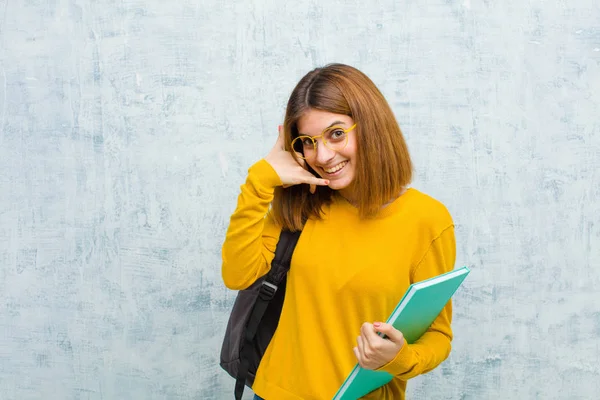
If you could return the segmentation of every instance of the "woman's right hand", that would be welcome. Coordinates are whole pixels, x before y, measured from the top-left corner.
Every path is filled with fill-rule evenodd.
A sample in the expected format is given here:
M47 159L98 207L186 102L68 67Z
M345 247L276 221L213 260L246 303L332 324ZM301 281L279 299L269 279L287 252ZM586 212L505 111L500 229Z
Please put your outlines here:
M279 135L275 145L264 159L270 164L280 177L283 187L287 187L299 184L309 184L311 193L316 192L316 185L327 186L330 182L316 177L306 170L306 161L300 158L295 159L290 152L286 151L284 147L284 136L281 124L279 127Z

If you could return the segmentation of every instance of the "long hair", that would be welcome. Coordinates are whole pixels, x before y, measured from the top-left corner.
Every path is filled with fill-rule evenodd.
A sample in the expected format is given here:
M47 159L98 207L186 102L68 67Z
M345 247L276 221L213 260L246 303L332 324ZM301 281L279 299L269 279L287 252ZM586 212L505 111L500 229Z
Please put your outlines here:
M406 143L395 117L387 101L375 85L365 74L353 67L342 64L330 64L323 67L312 70L301 79L293 90L288 102L283 126L286 150L291 151L291 141L298 136L297 124L302 115L312 109L350 116L357 125L354 131L357 142L357 153L353 185L356 189L356 204L361 218L370 218L376 215L382 206L398 196L403 188L409 184L412 178L412 163ZM331 203L334 190L324 186L318 186L314 194L309 193L309 185L295 185L287 188L277 187L270 211L276 222L284 228L294 231L301 230L308 218L322 218L322 206ZM308 170L316 176L319 175L307 164Z

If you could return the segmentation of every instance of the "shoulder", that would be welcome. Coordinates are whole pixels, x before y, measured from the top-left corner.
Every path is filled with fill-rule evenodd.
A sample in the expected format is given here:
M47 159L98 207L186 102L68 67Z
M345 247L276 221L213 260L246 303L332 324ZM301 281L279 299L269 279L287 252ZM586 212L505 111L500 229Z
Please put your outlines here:
M441 201L426 193L414 188L409 188L405 194L407 197L403 207L405 212L410 215L412 220L420 229L429 231L433 234L440 234L445 230L454 226L453 219L447 207Z

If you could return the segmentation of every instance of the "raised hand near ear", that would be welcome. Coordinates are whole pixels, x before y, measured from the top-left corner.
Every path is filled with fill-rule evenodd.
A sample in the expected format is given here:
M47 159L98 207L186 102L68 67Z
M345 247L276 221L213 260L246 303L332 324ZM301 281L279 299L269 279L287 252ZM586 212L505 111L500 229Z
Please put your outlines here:
M282 126L279 126L279 135L275 145L264 159L273 167L279 176L282 182L283 187L287 187L299 184L309 184L311 193L316 192L316 185L323 186L327 186L330 182L316 177L306 170L306 162L300 158L294 158L291 153L285 150L284 145L284 135Z

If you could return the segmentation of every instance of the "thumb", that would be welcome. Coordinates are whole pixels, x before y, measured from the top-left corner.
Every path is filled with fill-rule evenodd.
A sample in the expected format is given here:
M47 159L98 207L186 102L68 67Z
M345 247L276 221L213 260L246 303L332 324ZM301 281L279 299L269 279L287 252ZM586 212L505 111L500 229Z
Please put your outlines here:
M380 333L381 333L390 340L395 343L403 343L404 339L403 333L396 329L390 324L385 323L381 322L375 322L373 325L375 330Z
M278 125L278 137L276 143L276 147L280 148L283 150L285 146L284 133L283 127L282 125Z

